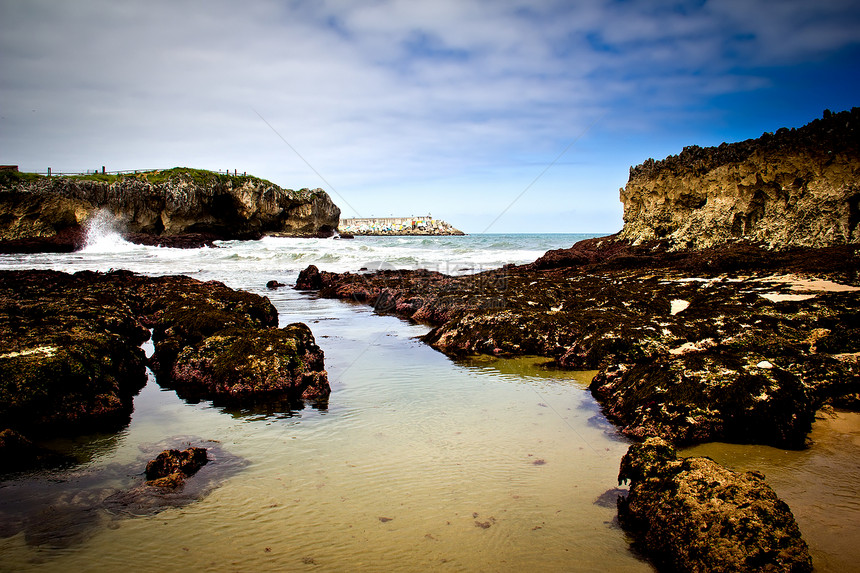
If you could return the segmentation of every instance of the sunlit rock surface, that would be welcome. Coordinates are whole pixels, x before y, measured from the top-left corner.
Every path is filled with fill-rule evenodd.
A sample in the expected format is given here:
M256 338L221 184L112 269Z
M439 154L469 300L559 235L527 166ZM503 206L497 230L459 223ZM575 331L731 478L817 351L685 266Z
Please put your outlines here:
M764 481L764 476L756 472L738 473L724 468L706 457L678 458L673 447L660 438L650 438L643 443L632 445L622 459L618 482L630 481L629 495L618 502L619 521L637 540L636 547L655 562L660 570L698 572L770 571L812 572L812 563L808 548L789 508Z
M744 238L776 247L797 246L819 247L860 242L860 107L838 113L825 112L823 117L797 129L780 129L756 139L706 148L688 146L681 153L659 161L650 160L631 168L628 184L619 193L624 207L624 227L619 237L637 242L659 239L669 240L675 247L707 247L732 239Z

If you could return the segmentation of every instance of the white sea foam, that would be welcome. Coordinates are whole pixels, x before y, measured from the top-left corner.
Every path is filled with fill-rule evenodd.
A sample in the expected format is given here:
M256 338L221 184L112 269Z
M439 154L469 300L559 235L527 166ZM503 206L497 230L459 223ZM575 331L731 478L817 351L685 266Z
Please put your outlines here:
M125 240L117 230L118 224L114 216L107 211L100 211L87 223L86 242L80 252L93 254L100 253L121 253L140 250L140 247Z
M304 239L269 237L254 241L218 241L215 248L181 249L134 245L122 239L109 215L94 218L89 230L87 243L83 250L70 254L0 255L0 269L27 268L48 268L66 271L124 269L151 275L184 274L205 280L217 279L239 288L246 284L256 284L263 278L276 278L282 282L294 281L301 270L312 264L323 270L335 272L359 272L363 268L415 269L424 268L448 274L467 274L501 267L507 264L520 264L532 262L550 249L570 247L574 242L592 235L518 235L514 234L474 235L454 237L358 237L354 239Z

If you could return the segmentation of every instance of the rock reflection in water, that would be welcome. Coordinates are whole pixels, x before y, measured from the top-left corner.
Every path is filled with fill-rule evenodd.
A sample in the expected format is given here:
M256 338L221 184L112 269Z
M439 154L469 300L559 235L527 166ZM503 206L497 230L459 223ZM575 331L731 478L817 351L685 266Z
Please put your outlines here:
M79 468L61 472L46 472L0 483L0 537L11 537L23 532L26 544L47 549L62 549L83 543L102 528L116 526L116 520L156 514L166 509L185 506L203 498L228 479L237 474L248 464L246 460L230 453L216 442L195 437L175 437L156 444L142 444L140 457L132 464L115 464L94 468ZM147 462L164 449L189 446L206 447L210 461L181 487L171 490L146 485L143 473Z

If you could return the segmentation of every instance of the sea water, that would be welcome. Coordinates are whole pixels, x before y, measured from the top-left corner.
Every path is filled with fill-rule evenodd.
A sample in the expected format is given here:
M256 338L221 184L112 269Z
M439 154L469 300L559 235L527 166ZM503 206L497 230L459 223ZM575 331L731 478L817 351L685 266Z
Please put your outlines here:
M76 254L0 255L0 269L55 269L64 271L126 269L149 275L183 274L268 296L279 311L281 325L301 320L310 326L325 355L332 391L327 407L285 412L229 410L205 402L186 403L151 379L136 399L130 426L115 434L72 437L50 444L81 459L76 467L21 476L0 483L0 571L114 570L133 561L135 570L282 571L516 571L648 571L652 568L634 554L615 517L618 464L628 444L606 420L586 388L593 373L552 370L540 358L451 360L416 340L429 328L375 313L369 307L323 299L287 288L271 291L264 286L271 279L290 285L308 264L339 272L371 268L428 268L451 274L465 274L509 264L531 262L549 249L566 247L589 235L475 235L463 237L361 237L351 240L267 238L259 241L217 243L217 247L186 250L131 245L104 227ZM104 501L139 484L145 463L165 447L185 447L189 444L210 447L217 459L189 481L203 484L193 500L158 512L123 508ZM856 563L856 548L812 544L818 564ZM811 475L773 464L780 495ZM800 528L837 536L857 529L832 529L813 512ZM841 456L812 448L795 456ZM856 520L857 504L843 515Z

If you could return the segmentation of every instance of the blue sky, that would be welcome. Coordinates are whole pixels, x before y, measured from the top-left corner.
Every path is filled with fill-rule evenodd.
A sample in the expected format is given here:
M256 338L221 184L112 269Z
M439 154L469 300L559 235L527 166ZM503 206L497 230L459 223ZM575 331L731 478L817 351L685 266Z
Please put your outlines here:
M247 171L288 188L323 187L347 216L434 215L468 232L616 232L622 224L618 190L627 182L629 166L678 153L686 144L709 145L761 136L762 132L803 125L829 109L839 111L860 105L860 4L853 0L703 1L399 1L151 1L147 2L0 0L0 161L29 171L190 167Z

